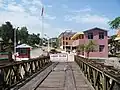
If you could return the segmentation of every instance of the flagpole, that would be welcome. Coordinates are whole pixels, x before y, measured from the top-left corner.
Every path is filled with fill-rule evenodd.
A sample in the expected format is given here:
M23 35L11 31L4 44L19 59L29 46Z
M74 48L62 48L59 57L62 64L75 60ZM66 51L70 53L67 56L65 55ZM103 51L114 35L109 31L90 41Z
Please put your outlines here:
M41 33L42 45L43 47L43 35L44 31L43 33L44 29L44 16L43 15L44 11L44 7L42 7L41 18L42 18L41 23Z
M42 20L40 21L42 21L41 25L42 24L41 34L42 44L43 47L43 35L44 23L44 17L42 15Z

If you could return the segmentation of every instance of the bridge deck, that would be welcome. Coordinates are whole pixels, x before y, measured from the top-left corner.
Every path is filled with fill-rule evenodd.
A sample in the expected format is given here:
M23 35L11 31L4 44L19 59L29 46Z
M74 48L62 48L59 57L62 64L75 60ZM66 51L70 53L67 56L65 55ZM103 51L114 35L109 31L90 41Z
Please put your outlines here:
M37 89L38 90L91 90L85 79L82 75L82 74L79 69L79 66L75 63L59 63L54 69L43 82L42 85L41 83Z

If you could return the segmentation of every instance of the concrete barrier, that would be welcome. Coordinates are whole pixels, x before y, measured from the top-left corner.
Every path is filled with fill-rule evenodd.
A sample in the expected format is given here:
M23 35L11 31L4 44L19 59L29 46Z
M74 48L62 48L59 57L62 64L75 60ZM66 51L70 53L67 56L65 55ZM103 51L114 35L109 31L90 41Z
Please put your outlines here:
M66 53L59 53L55 54L50 54L50 60L53 62L67 62L68 58L68 54Z
M59 53L55 54L50 54L50 60L53 62L73 62L74 60L74 54L72 53L68 54L70 53Z

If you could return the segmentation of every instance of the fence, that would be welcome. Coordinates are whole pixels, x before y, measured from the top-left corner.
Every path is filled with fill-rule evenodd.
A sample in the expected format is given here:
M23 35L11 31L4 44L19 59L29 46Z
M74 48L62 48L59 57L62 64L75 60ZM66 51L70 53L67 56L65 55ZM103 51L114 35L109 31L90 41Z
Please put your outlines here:
M98 63L95 61L88 60L84 58L77 56L75 56L75 60L78 64L81 70L84 74L84 75L95 89L96 90L120 90L120 71L116 69L114 69L114 68L110 66L106 66L102 63Z
M7 88L8 89L12 87L25 80L27 79L25 78L27 78L39 71L44 67L45 67L45 66L50 64L50 60L48 59L50 59L47 55L46 57L42 57L30 60L25 61L15 62L5 66L0 66L0 90L3 90Z

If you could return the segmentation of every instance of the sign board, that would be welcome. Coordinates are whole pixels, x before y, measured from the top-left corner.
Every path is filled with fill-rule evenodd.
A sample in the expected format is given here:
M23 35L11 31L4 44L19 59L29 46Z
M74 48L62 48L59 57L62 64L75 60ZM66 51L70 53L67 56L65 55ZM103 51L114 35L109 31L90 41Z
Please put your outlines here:
M66 53L59 53L55 54L50 54L50 60L54 62L66 62L68 59L68 54Z

